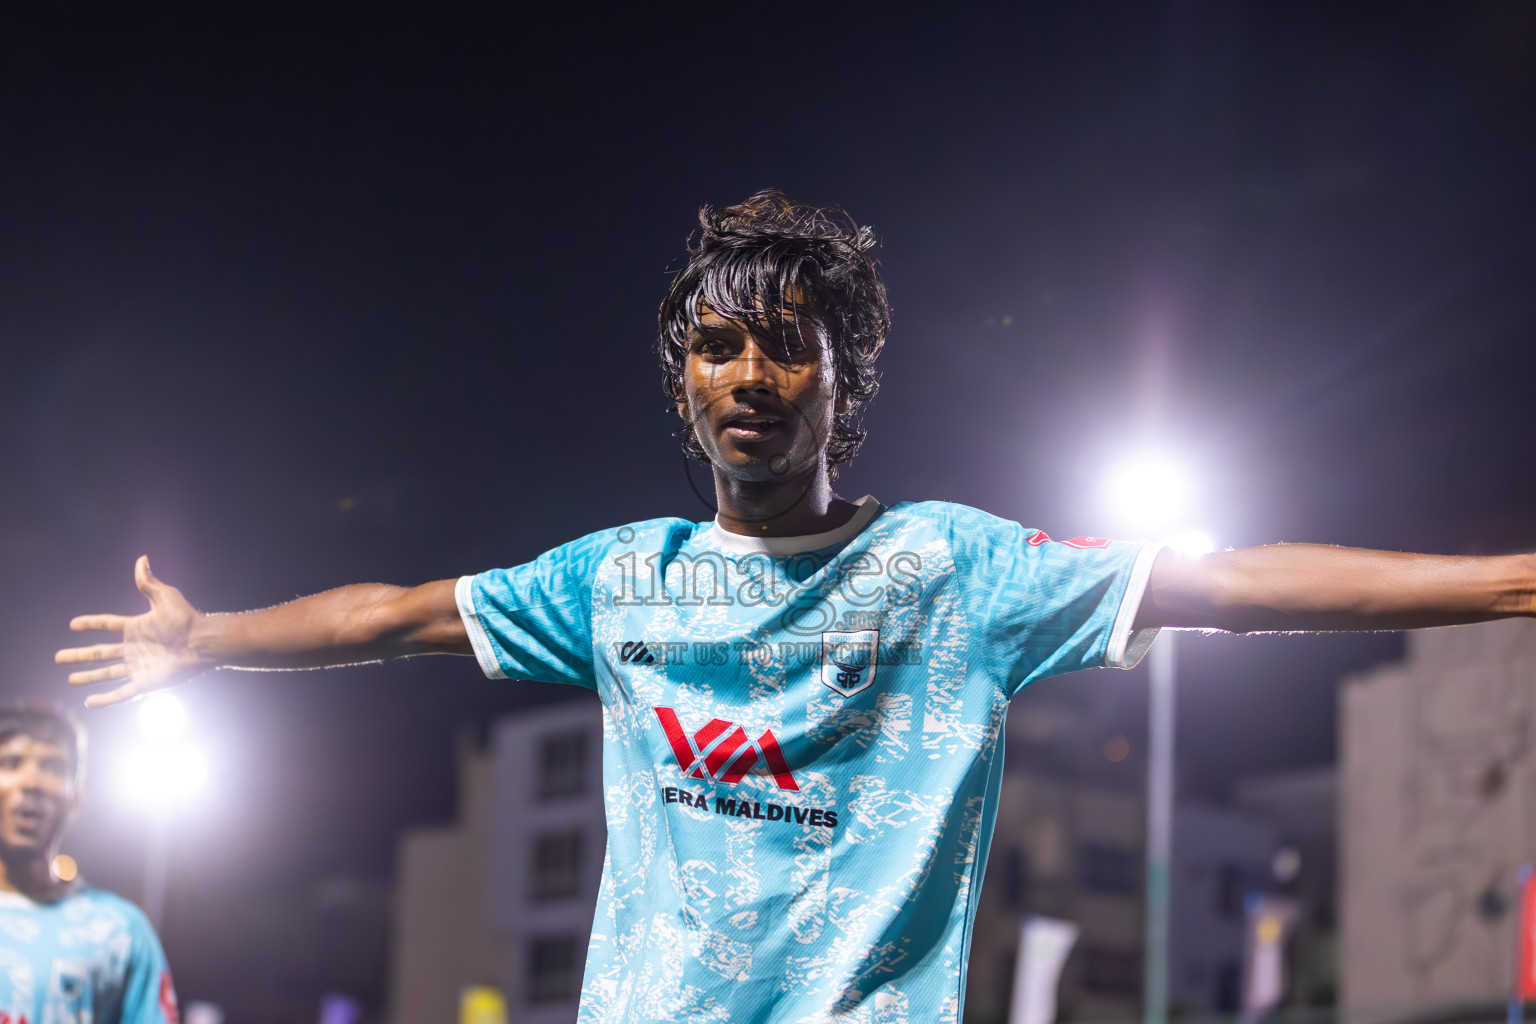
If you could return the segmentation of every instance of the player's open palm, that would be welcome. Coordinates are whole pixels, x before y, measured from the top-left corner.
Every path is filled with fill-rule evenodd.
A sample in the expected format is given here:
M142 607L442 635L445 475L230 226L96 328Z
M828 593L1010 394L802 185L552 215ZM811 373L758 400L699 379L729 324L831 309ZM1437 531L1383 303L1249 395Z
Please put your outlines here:
M208 667L195 653L190 640L200 615L178 589L157 579L151 571L147 556L141 556L135 564L135 582L149 602L149 610L139 615L94 614L72 618L70 628L76 632L101 631L121 634L121 641L60 650L55 657L56 664L105 664L101 667L73 672L68 678L70 685L88 685L120 680L127 680L113 690L88 696L87 707L109 706L185 681Z

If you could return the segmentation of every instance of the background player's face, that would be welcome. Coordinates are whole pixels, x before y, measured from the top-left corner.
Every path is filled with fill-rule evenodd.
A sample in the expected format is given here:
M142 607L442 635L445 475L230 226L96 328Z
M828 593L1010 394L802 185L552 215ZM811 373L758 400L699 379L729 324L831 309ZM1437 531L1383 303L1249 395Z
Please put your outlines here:
M701 446L719 472L746 481L797 480L810 471L824 472L825 450L831 431L836 394L833 362L821 330L808 324L797 332L794 318L786 311L785 338L766 337L705 307L700 318L702 330L692 337L684 375L684 398L678 412L692 424Z
M52 844L73 806L75 793L67 751L59 745L18 732L0 741L0 851L45 853Z

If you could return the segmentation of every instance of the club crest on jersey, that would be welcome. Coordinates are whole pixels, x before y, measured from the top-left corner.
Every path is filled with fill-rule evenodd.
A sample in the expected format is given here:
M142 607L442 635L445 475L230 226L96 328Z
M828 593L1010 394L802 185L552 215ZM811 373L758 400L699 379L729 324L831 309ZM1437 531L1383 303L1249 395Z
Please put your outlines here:
M869 687L873 681L877 665L879 638L878 628L853 631L827 631L822 633L822 648L821 667L822 680L827 686L847 698Z

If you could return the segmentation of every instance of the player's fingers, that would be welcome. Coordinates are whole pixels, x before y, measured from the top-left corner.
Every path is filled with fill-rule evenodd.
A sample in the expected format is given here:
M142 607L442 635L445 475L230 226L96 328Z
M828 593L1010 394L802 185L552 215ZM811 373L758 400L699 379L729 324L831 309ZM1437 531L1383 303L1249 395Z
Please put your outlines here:
M121 615L109 614L80 615L70 620L70 629L77 632L86 631L96 631L123 632L129 617Z
M117 664L98 669L71 673L68 677L68 684L73 685L88 685L128 677L129 671L125 664Z
M63 649L57 652L54 659L56 664L69 664L117 661L123 658L124 647L123 643L114 643Z
M126 702L131 700L139 694L135 684L130 683L114 690L101 694L94 694L86 698L85 703L86 708L99 708Z
M136 560L134 573L136 586L145 597L153 600L162 584L152 573L148 556L143 554Z

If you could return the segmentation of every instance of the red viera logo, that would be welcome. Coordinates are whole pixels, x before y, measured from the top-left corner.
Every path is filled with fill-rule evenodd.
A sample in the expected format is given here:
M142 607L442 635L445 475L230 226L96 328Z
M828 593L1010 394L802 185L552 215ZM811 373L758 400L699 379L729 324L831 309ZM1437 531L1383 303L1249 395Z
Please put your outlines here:
M1044 530L1037 530L1027 538L1027 543L1031 546L1039 546L1052 540Z
M690 736L683 727L675 710L657 706L654 710L685 777L729 784L739 783L762 759L780 789L798 792L799 787L771 730L765 730L754 744L742 727L724 719L712 719Z

